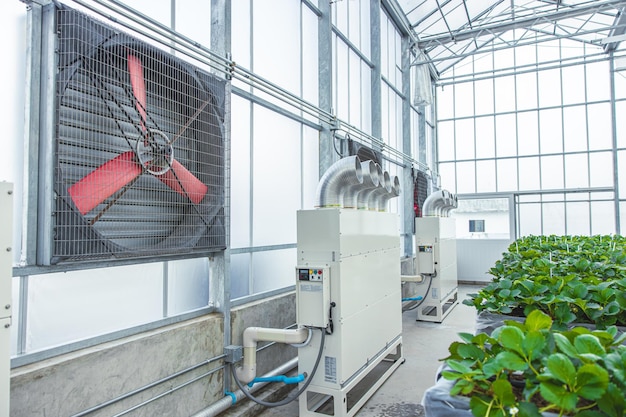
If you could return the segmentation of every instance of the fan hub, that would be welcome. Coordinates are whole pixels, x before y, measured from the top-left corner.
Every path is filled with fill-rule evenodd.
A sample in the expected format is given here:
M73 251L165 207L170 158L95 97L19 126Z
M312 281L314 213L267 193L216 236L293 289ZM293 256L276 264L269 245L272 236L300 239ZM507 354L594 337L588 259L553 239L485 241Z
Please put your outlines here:
M155 129L147 129L143 139L137 141L136 152L141 165L150 173L156 176L163 175L171 169L174 158L174 153L171 141L165 133Z

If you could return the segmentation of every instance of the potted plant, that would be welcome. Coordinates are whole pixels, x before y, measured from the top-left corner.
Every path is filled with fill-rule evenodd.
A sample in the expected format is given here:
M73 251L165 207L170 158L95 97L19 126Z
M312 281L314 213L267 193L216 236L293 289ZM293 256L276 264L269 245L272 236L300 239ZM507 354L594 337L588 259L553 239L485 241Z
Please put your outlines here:
M552 317L538 310L534 310L521 322L508 320L489 335L482 333L476 334L460 333L461 341L453 342L449 347L449 356L442 360L445 364L437 385L426 391L423 401L427 417L453 416L502 417L512 416L535 417L548 415L589 417L623 417L626 413L626 346L622 344L626 335L619 336L616 328L612 325L603 330L592 330L582 327L577 327L567 330L554 330Z
M497 327L505 318L497 316L524 317L534 310L540 310L552 318L556 327L563 329L574 324L589 324L601 329L611 325L626 326L626 239L621 236L530 236L516 240L490 270L493 280L477 293L469 294L469 299L462 301L467 305L474 306L479 314L478 330Z

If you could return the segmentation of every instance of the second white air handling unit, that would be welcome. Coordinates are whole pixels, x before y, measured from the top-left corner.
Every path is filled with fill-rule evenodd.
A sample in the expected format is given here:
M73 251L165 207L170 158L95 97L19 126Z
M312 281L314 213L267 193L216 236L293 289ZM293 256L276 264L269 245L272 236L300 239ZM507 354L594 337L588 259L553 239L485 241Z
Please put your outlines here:
M297 213L298 224L297 311L299 325L323 326L328 323L322 362L311 383L300 398L300 416L353 416L402 362L402 327L400 265L400 243L396 213L336 208L324 208L315 210L302 210ZM299 365L302 371L309 371L316 358L321 335L315 331L309 348L299 349Z

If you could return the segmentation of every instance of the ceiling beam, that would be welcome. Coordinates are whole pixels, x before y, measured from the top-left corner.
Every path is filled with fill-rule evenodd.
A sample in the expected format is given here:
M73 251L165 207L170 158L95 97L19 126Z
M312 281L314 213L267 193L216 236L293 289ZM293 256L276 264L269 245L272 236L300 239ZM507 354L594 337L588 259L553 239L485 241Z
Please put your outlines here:
M484 35L506 32L511 30L530 27L537 24L551 22L566 19L610 9L620 9L626 7L626 0L602 0L593 2L578 7L571 7L563 8L563 6L558 10L534 15L527 17L518 18L512 21L505 21L493 24L489 24L472 28L461 30L455 33L430 36L422 38L418 43L420 49L426 50L433 46L456 42L475 38Z

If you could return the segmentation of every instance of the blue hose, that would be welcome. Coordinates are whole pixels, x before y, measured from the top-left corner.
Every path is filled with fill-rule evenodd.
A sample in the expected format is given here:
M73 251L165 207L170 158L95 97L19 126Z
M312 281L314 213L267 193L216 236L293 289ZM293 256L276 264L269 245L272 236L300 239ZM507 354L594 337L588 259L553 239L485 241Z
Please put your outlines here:
M418 296L416 297L412 297L404 298L403 297L402 302L407 301L419 301L423 299L423 297L422 296Z
M302 382L305 378L305 374L300 374L294 377L287 377L283 375L266 377L256 377L255 379L248 383L248 386L251 387L258 382L282 382L286 384L296 384Z

